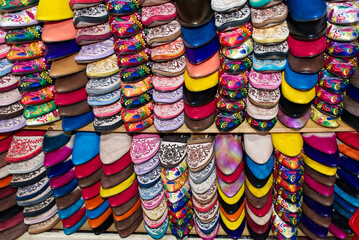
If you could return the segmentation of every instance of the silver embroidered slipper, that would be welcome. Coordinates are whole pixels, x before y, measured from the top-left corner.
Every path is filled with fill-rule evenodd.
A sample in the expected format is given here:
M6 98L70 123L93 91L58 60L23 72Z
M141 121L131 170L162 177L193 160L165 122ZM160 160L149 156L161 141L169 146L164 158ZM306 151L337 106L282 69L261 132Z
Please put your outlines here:
M116 74L111 76L102 78L93 78L89 80L86 86L86 90L87 94L92 95L101 95L109 93L114 91L120 88L121 86L121 81L120 74Z
M110 131L119 128L122 124L123 126L123 122L121 118L121 113L117 113L116 115L108 117L103 118L99 118L95 117L93 125L94 125L95 132L96 131L102 132L106 131Z
M223 12L238 8L242 8L245 4L248 1L246 0L211 0L211 7L213 11L218 12Z
M93 7L77 10L75 10L74 14L73 23L76 28L80 28L94 26L108 21L109 15L106 9L106 5L102 4Z
M222 31L232 29L240 26L245 24L246 23L250 20L251 13L250 8L246 5L240 9L233 11L227 12L215 12L214 16L215 20L215 25L218 31Z
M110 39L100 42L87 45L81 47L79 54L75 57L76 62L81 63L86 63L96 61L107 57L113 54L114 54L114 50L113 46L114 44L114 40L112 36Z

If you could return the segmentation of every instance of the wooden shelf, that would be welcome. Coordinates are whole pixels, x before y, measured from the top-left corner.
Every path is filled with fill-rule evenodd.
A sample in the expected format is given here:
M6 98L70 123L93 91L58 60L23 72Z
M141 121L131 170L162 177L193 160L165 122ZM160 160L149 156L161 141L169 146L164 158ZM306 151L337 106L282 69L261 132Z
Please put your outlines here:
M92 231L88 224L88 222L86 222L80 229L79 231L83 231L90 232ZM136 233L142 233L147 234L147 233L142 222L141 224L135 232ZM117 235L117 231L114 225L114 224L105 232L109 232L116 233ZM218 233L218 236L225 236L227 235L221 226ZM60 222L52 229L55 230L62 230L62 223ZM248 230L247 227L246 227L243 232L242 236L248 237L250 235ZM298 229L298 237L300 237L307 236ZM198 236L196 232L195 228L193 228L190 233L191 235L195 235ZM169 227L166 232L168 235L172 235L172 234ZM329 232L328 237L334 236L330 233ZM269 236L273 236L271 230ZM167 238L163 238L165 239L167 240Z
M309 120L307 124L304 128L297 130L286 127L278 121L274 128L267 133L295 132L335 132L356 131L351 127L344 123L342 123L340 127L336 128L328 128L320 126L311 120ZM188 128L185 124L181 127L175 131L171 131L171 133L190 133L194 132L199 133L220 133L216 127L214 123L208 129L201 131L193 131ZM23 129L30 130L50 130L61 131L62 129L61 125L61 121L57 121L57 122L46 125L40 126L28 126ZM247 122L243 122L240 126L235 129L230 132L232 133L260 133L249 126ZM91 123L86 126L79 129L76 131L94 131L93 124ZM156 133L158 132L154 126L152 126L141 132L145 133ZM125 126L120 126L122 127L116 129L110 132L116 132L125 133L126 131Z

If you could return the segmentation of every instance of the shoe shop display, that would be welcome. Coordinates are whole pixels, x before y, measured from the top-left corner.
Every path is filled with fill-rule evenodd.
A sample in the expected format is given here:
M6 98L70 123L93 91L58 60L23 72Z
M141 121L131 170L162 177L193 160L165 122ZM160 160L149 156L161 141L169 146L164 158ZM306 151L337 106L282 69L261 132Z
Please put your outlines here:
M67 235L76 238L79 233L86 238L104 233L122 238L138 238L143 233L154 239L183 239L195 237L207 240L223 238L264 240L270 238L281 239L359 239L359 128L359 4L356 0L85 0L1 0L0 8L0 239L15 240L25 233L40 237Z
M30 234L38 234L52 229L60 220L57 210L55 199L56 192L52 190L50 182L51 178L47 176L48 172L44 165L45 158L45 154L42 147L44 139L45 131L22 131L14 134L8 151L5 159L8 164L8 174L14 174L10 182L10 186L18 188L15 194L20 213L22 209L22 217L18 216L17 222L22 218L21 223L26 225ZM18 215L14 211L14 218Z

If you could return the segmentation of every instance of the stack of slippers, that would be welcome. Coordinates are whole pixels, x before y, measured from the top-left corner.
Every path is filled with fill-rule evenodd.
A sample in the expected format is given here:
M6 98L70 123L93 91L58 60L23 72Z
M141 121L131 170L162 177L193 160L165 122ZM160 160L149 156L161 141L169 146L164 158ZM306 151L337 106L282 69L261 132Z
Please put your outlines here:
M196 0L191 2L183 0L176 1L176 5L179 21L182 27L182 34L186 56L185 59L187 68L184 74L183 99L184 99L184 121L188 128L192 130L204 130L211 126L214 122L216 106L215 99L215 95L217 91L219 60L219 49L220 45L218 40L213 17L213 12L210 5L210 1L202 0Z
M212 136L208 135L191 135L187 142L187 163L189 170L189 181L192 192L192 201L195 215L194 216L194 222L197 234L203 239L214 239L218 233L220 218L218 198L217 187L217 173L215 170L215 161L214 140Z
M287 24L285 20L288 13L287 7L280 1L249 1L251 8L251 19L253 27L253 32L252 36L254 43L253 51L254 51L252 67L249 74L249 77L246 120L251 127L259 131L268 131L274 127L277 122L277 117L279 110L278 104L280 97L280 87L282 80L282 72L286 65L286 58L288 51L288 45L286 41L289 34Z
M309 112L311 101L315 98L316 85L318 81L318 72L323 68L325 57L324 59L325 40L324 36L326 27L326 4L324 0L319 0L314 3L305 1L299 2L293 1L288 5L289 11L287 19L290 35L288 41L290 52L288 58L288 62L283 79L282 90L283 97L280 102L282 119L283 124L292 128L299 129L305 126L309 117L314 121L318 123L322 120L322 114L315 109ZM291 110L297 107L296 111Z
M276 133L272 135L272 140L275 150L275 165L274 169L275 183L275 193L274 206L272 218L273 225L272 226L272 230L277 239L287 239L296 238L298 234L298 224L301 219L302 210L301 210L303 190L302 187L304 179L303 171L302 158L303 139L300 133Z
M342 118L343 122L344 122L352 127L356 130L358 131L359 129L359 115L358 111L359 103L359 69L357 68L354 73L352 77L350 79L350 83L348 86L345 97L344 96L343 107Z
M100 156L102 164L102 173L99 173L101 181L100 199L105 198L112 210L115 226L121 238L127 237L135 231L142 220L142 211L141 204L138 192L138 183L134 169L134 165L131 160L130 151L132 140L130 135L118 133L101 134L100 145Z
M218 200L216 204L219 205L219 209L221 221L221 225L229 236L235 239L241 237L242 234L245 227L245 203L244 199L245 179L244 165L242 143L242 136L226 134L217 134L215 141L215 162L217 174L218 190Z
M339 162L339 151L337 146L335 133L307 133L302 135L304 142L303 151L304 149L304 172L303 195L303 202L302 207L303 213L299 225L299 229L310 238L319 239L326 239L329 229L334 228L331 224L334 218L333 205L335 196L334 193L337 169Z
M251 237L255 239L266 239L270 231L271 219L273 211L273 174L274 158L272 154L273 150L272 140L270 134L261 135L257 134L244 134L244 148L246 153L246 157L244 165L245 173L245 194L246 202L245 206L247 225ZM258 146L261 146L261 151L258 151Z
M157 1L145 0L141 2L142 10L142 24L146 27L147 35L146 42L150 49L152 63L159 65L171 65L179 59L184 59L185 50L183 40L181 36L181 26L178 21L174 20L177 16L176 8L171 0ZM184 110L183 91L182 87L184 80L184 68L179 71L169 73L163 72L162 74L157 71L153 71L152 82L154 88L153 93L153 99L155 103L152 107L154 114L154 125L158 131L167 131L176 130L184 124Z
M10 73L10 68L12 74L5 76L5 81L10 83L12 79L18 81L22 79L18 89L8 92L8 100L13 106L13 111L19 108L13 100L19 96L19 92L21 93L20 102L27 111L23 113L26 120L26 125L42 125L47 123L56 121L60 119L55 104L53 103L54 95L54 89L53 82L48 76L48 70L50 66L45 59L45 46L41 39L42 26L38 22L35 17L37 10L38 1L31 1L31 4L22 3L18 5L13 4L9 1L4 3L2 10L8 12L2 17L1 24L1 28L10 30L6 34L5 40L9 47L6 55L6 59L1 60L3 63L2 75ZM37 78L44 80L44 84L40 86L38 83L36 87L31 84L26 84ZM43 106L50 105L52 108L47 111L43 111ZM5 69L5 66L10 67ZM26 87L22 84L25 83Z
M17 184L12 183L17 181L9 171L9 166L5 159L12 140L12 133L6 133L0 135L0 146L1 144L0 152L0 192L1 190L0 199L0 237L3 239L15 239L19 237L28 230L28 226L24 222L23 208L18 206L16 203L16 198Z
M74 78L68 79L66 77L74 72L65 70L67 66L61 65L57 65L65 59L65 58L78 52L79 48L75 40L76 34L76 30L73 26L72 21L73 12L69 7L67 1L59 1L58 6L53 6L50 1L44 0L40 1L36 17L38 21L44 22L41 39L45 42L46 51L45 58L47 62L52 62L49 75L55 79L56 83L54 88L55 94L53 105L57 105L59 117L63 116L65 117L78 115L79 108L71 106L76 103L81 96L77 91L80 87L79 84L83 84L83 80L79 78L74 81ZM47 106L46 110L52 106Z
M325 37L321 35L313 39L309 37L299 37L291 32L291 33L288 39L289 50L288 63L285 69L284 78L288 88L292 87L300 93L304 94L304 92L312 92L318 81L319 76L318 72L324 73L327 70L321 70L324 66L324 52L326 45ZM283 86L282 90L284 96L281 97L280 102L280 113L278 116L282 124L293 129L299 129L304 127L310 118L310 113L309 111L312 95L306 99L295 98L288 93L285 88L287 86ZM324 82L319 82L323 85Z
M82 46L79 53L75 58L76 62L87 64L87 69L83 74L89 78L85 90L88 95L87 100L88 105L92 106L95 117L93 124L95 131L100 132L114 130L122 125L121 114L120 93L121 81L114 51L114 40L110 31L109 16L106 6L103 2L98 0L84 1L74 0L70 2L70 7L75 10L74 25L78 30L77 39L77 43ZM112 4L117 5L117 1L112 1L108 7Z
M7 54L10 49L10 45L6 44L6 33L4 29L0 28L0 55L1 59L0 76L0 123L1 125L0 132L9 132L17 130L25 126L26 125L26 121L23 115L24 108L21 103L21 95L17 88L18 88L19 77L15 75L11 74L11 68L12 64L5 58Z
M150 57L150 50L147 46L146 41L146 31L142 22L141 23L142 12L138 1L107 1L107 7L111 16L110 19L111 31L114 37L114 46L115 58L120 69L121 89L122 96L120 100L123 108L121 114L126 130L130 132L136 132L147 128L153 124L153 111L154 105L152 99L152 76L151 67L149 63Z
M251 66L251 62L250 58L253 51L253 42L251 38L253 29L250 20L251 11L245 1L229 1L225 2L220 0L211 0L211 6L215 13L215 26L218 32L218 35L221 46L220 56L221 60L221 67L219 73L219 82L218 93L216 97L216 106L218 110L215 120L216 125L219 131L229 131L239 126L245 119L246 112L245 111L249 70Z
M141 223L144 219L144 226L146 231L152 238L159 239L163 237L167 230L169 224L169 220L167 206L167 200L160 175L159 156L159 152L161 141L159 134L139 134L133 136L130 152L131 160L135 164L134 169L137 176L136 181L140 197L140 200L142 207L139 211L143 212L134 221L136 223L131 225L136 226L135 230Z
M101 179L102 165L100 157L100 137L99 133L93 132L77 132L75 136L72 157L73 165L75 165L75 175L79 182L79 186L81 189L83 200L81 202L79 209L85 213L83 218L87 219L90 227L96 235L100 234L107 230L113 224L113 214L107 199L102 199L101 188Z
M59 1L58 6L53 6L50 1L45 1L41 0L37 17L40 21L45 21L44 26L43 34L42 38L46 43L47 52L45 57L52 62L49 74L55 81L55 103L59 110L59 115L62 116L62 129L66 132L70 132L86 125L93 121L93 114L86 101L87 97L85 87L88 80L85 71L86 65L76 63L75 58L80 49L76 41L77 33L72 20L74 13L72 9L70 9L68 1Z
M338 179L336 180L336 184L334 188L334 211L332 217L332 224L329 229L337 238L344 239L357 230L357 225L356 225L348 220L353 220L357 217L355 213L358 212L359 204L359 183L358 178L359 172L358 168L359 152L359 144L358 146L359 134L356 132L341 132L336 134L340 157L339 162L339 166L337 172ZM349 222L350 226L348 229L348 223Z
M49 230L60 221L57 211L56 203L50 186L49 179L47 176L47 171L44 167L44 152L42 151L43 139L46 132L44 131L23 131L17 133L14 135L8 152L5 159L9 164L9 173L14 174L11 182L12 186L19 187L16 193L17 205L23 208L24 223L29 226L28 233L35 234Z
M327 42L325 51L327 55L325 61L325 69L321 73L319 82L316 88L316 98L312 108L325 120L318 123L323 126L336 127L340 125L341 121L341 115L344 114L345 122L355 126L355 116L359 116L355 110L358 106L358 98L356 98L354 92L359 90L351 84L348 83L356 70L357 66L357 56L359 48L357 44L358 30L354 27L359 21L359 4L347 1L345 2L331 2L327 4L327 18L328 24L326 32ZM346 96L343 94L347 90ZM343 102L345 107L343 110Z
M50 1L40 1L39 9L37 17L40 21L45 21L42 38L45 43L47 50L45 57L48 61L53 61L50 71L50 76L55 79L55 103L59 110L59 114L63 119L62 127L64 131L69 132L88 124L94 119L89 116L85 117L91 110L87 103L85 87L88 80L85 71L85 65L80 65L75 62L75 55L81 50L76 41L77 31L74 26L73 21L73 11L69 6L68 1L59 1L59 5L55 8ZM75 121L76 125L72 125Z
M67 135L60 131L49 131L45 134L42 147L44 152L44 166L46 169L46 173L49 179L49 183L53 193L57 206L59 217L61 219L64 233L67 235L74 233L87 221L85 209L80 209L84 202L81 196L81 191L78 186L79 183L75 175L75 172L71 157L74 143L75 135ZM50 206L50 200L46 205Z
M160 162L159 170L161 173L161 177L164 189L165 197L167 201L168 210L164 214L169 216L169 224L171 231L175 236L176 238L181 239L188 235L194 224L194 213L192 208L193 204L191 197L191 193L189 181L189 170L186 162L187 146L187 135L172 134L174 135L166 135L162 138L159 152L158 154ZM150 226L146 217L144 217L147 225Z

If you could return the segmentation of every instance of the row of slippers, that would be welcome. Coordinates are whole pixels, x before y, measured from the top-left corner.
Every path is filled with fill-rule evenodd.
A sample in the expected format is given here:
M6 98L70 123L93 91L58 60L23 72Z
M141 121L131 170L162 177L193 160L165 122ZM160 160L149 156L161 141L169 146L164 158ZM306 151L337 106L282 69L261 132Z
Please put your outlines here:
M348 164L355 167L355 159L357 158L356 133L338 133L336 138L335 134L327 134L303 134L303 140L300 134L275 134L266 136L246 134L243 141L247 156L245 161L246 183L244 188L244 178L231 177L243 173L240 141L230 135L220 135L216 137L216 146L215 151L219 177L227 182L225 183L219 180L219 199L222 222L227 230L239 231L239 227L243 225L242 218L233 219L230 213L238 204L244 191L251 205L247 204L246 210L250 218L258 225L262 226L266 225L265 216L267 215L262 208L267 207L268 198L271 194L272 185L267 183L273 178L272 171L274 164L272 153L274 144L277 163L284 165L279 171L275 170L277 204L287 203L281 206L291 212L300 207L301 198L300 187L296 186L291 187L289 180L286 185L278 176L284 179L290 175L288 169L298 169L304 157L304 202L309 208L307 217L300 227L307 234L314 233L321 237L327 233L323 227L324 222L319 223L322 228L307 227L309 221L317 222L316 215L310 214L310 209L325 217L331 213L331 206L334 200L334 192L348 200L352 195L355 199L356 181L350 181L349 185L344 182L354 174L344 172L340 169L338 173L342 180L338 181L337 188L334 187L335 180L336 166L342 166L341 169L348 169ZM158 168L159 161L174 172L170 173L168 169L166 176L178 176L171 181L179 179L179 184L186 186L185 181L186 175L182 175L185 171L182 162L186 153L183 148L185 138L179 136L165 137L162 144L158 135L137 135L133 140L125 134L104 134L102 141L96 133L80 133L74 139L61 133L57 134L47 133L43 138L44 132L38 132L37 136L28 135L35 132L23 132L14 136L14 142L11 147L17 148L27 139L31 138L32 151L13 154L15 158L29 159L26 171L30 171L39 166L46 165L46 172L50 179L50 184L57 202L62 195L79 196L77 188L72 186L71 176L63 177L66 187L59 186L62 182L53 180L66 175L75 164L75 174L82 189L82 196L85 200L86 212L92 217L98 214L106 216L105 212L110 212L105 200L100 201L98 196L111 197L114 201L109 200L110 205L115 207L114 202L120 201L120 206L124 204L122 197L129 195L138 195L133 171L130 165L131 157L138 166L134 169L138 174L137 181L141 182L140 195L148 200L155 199L157 203L161 203L161 193L165 194L173 203L181 201L183 197L187 196L188 186L186 187L187 191L180 191L182 194L172 192L164 193ZM208 138L188 140L188 146L187 158L192 177L188 184L193 186L195 205L198 210L206 206L216 209L216 197L206 198L210 195L216 195L216 184L202 184L206 181L211 182L213 171L211 164L213 154L213 140ZM96 179L93 186L87 186L91 179L96 178L97 166L101 166L101 161L104 167L104 173L108 176L121 173L120 180L111 177L101 179L102 190ZM89 222L97 234L96 224L101 223L101 227L112 225L110 216L95 220L90 218ZM345 214L356 208L349 208L350 204L342 207L343 201L333 207L349 221L351 215ZM211 234L216 221L212 221L210 225L202 224L195 219L195 222L204 234ZM83 201L73 206L69 206L63 211L59 211L60 217L70 213L77 207L84 210ZM223 141L231 141L235 150L232 157L226 158L228 144L222 145ZM56 164L62 157L72 153L73 164ZM284 232L295 234L295 230L290 227L296 222L290 218L283 226L288 229ZM129 143L113 152L109 143L114 141L120 143ZM237 165L234 171L227 172L225 162ZM102 156L100 162L94 160L99 153L100 142L103 142L101 149ZM36 153L43 150L48 154L43 161ZM132 209L131 213L137 211L136 205L136 201L132 201L128 209ZM159 220L163 214L152 215L150 211L152 221ZM200 152L202 156L199 162L190 156L196 156ZM116 163L120 163L122 168L117 173L115 169ZM260 143L264 151L258 152L256 147ZM146 149L146 155L138 151L138 145L142 149ZM43 167L36 175L38 177L45 172ZM230 186L234 183L232 191L226 188L226 183ZM170 187L169 182L165 180L167 188L175 187L176 183ZM92 211L90 200L98 210ZM176 158L167 158L177 151ZM350 194L338 194L339 189ZM204 210L197 214L205 218ZM51 199L43 204L50 207ZM333 226L332 234L339 234ZM306 155L298 154L303 148ZM202 179L203 182L198 184L193 182ZM34 187L36 192L44 187ZM13 168L16 164L10 164L8 169ZM344 155L339 161L339 152ZM300 182L301 177L298 176L294 178ZM25 179L25 183L32 179L33 175L29 179ZM254 226L253 221L249 221L250 226ZM204 175L208 177L204 179L199 175ZM338 226L338 221L334 221L334 225ZM128 151L133 144L132 152ZM73 153L71 145L75 146ZM24 168L23 164L16 166ZM11 173L21 173L15 170ZM42 138L46 139L42 145ZM87 181L80 181L83 177ZM152 174L152 169L157 169ZM350 172L357 171L353 168ZM155 158L157 151L159 156ZM151 191L145 191L146 187ZM283 215L286 211L280 211ZM107 228L101 228L104 232ZM71 201L76 198L70 197ZM142 203L147 205L151 202ZM352 205L356 206L353 200ZM298 193L293 192L298 189ZM341 224L339 228L344 228ZM148 183L153 186L149 187ZM227 231L232 234L236 233Z

